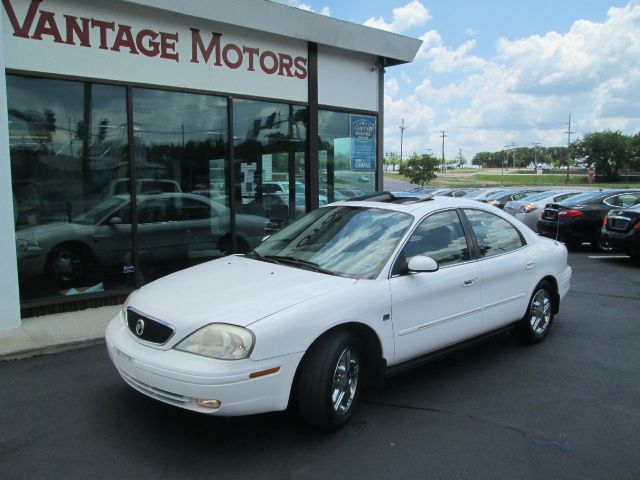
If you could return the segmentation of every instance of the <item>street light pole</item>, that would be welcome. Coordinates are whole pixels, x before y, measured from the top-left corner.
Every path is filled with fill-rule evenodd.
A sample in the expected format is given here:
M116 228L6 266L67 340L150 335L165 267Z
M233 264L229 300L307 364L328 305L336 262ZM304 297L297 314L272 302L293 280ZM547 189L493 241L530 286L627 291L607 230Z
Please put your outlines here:
M445 137L447 137L447 136L444 131L441 132L442 144L442 173L445 173L445 160L444 147Z
M399 125L399 128L401 132L401 136L400 155L400 166L402 166L403 158L403 134L406 127L404 127L404 118L402 118L402 123L400 127Z

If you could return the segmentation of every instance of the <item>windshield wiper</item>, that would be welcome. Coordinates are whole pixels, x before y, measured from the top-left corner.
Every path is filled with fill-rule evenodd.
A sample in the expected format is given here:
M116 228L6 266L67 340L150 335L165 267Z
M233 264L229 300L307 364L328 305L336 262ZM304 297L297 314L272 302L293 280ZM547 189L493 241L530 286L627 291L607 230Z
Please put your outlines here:
M266 255L261 258L272 261L279 264L286 264L306 268L310 270L335 276L341 276L336 273L330 270L324 268L313 262L296 258L290 256L270 255Z

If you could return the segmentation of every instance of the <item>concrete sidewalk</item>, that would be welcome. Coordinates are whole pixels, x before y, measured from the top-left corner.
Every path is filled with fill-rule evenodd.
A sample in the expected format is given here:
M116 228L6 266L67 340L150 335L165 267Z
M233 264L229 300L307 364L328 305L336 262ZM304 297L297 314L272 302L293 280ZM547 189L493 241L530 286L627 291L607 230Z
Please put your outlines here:
M14 329L0 332L0 362L25 358L48 353L53 353L100 343L104 341L104 332L109 321L117 314L122 306L111 306L91 309L74 312L23 319L21 327Z

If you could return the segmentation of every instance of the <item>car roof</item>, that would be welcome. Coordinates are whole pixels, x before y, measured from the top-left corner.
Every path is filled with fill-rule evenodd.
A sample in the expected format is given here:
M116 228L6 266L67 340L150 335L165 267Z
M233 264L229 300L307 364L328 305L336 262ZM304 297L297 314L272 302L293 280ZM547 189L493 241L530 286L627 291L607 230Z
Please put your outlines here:
M368 208L376 208L413 214L413 213L433 211L445 208L451 208L464 207L479 208L485 210L492 208L485 205L474 200L457 197L436 196L415 194L412 196L401 196L400 194L407 192L395 192L400 195L390 192L376 192L377 195L373 194L366 196L331 204L329 206L350 206Z

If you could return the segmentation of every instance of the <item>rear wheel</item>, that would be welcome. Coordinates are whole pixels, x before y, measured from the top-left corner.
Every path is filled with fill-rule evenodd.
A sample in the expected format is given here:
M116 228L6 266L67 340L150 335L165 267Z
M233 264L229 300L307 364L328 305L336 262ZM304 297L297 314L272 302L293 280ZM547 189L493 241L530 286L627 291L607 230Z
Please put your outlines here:
M553 300L555 295L552 287L548 281L542 281L536 286L530 300L528 309L524 316L517 324L513 332L515 337L521 342L527 344L533 344L538 343L544 340L550 330L554 315L554 309Z
M592 243L593 246L600 251L603 252L607 253L613 251L614 249L603 237L601 233L597 232Z
M331 334L323 338L308 351L304 359L299 373L297 389L298 397L297 405L302 418L311 425L322 430L336 430L348 422L356 406L359 397L361 386L362 350L360 341L356 335L347 331L339 331Z

